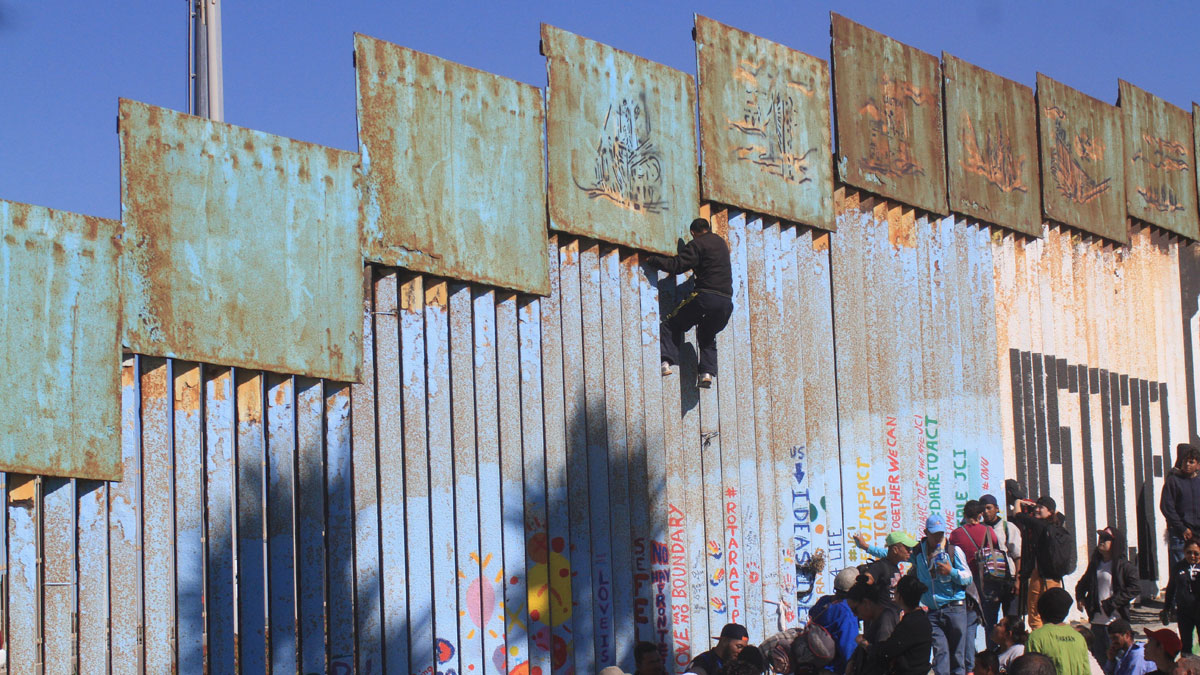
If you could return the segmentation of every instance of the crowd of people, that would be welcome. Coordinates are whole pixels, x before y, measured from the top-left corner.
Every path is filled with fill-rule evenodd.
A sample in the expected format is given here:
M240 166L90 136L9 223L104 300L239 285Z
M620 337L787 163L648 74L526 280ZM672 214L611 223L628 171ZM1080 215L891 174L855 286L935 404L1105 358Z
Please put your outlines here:
M1130 625L1130 606L1143 592L1137 568L1128 559L1124 532L1112 525L1096 531L1096 542L1071 596L1062 580L1077 569L1076 540L1052 497L1044 495L1030 501L1017 481L1007 480L1004 510L992 494L965 503L960 524L949 532L945 518L930 515L920 541L906 532L891 532L881 547L856 534L855 544L873 558L869 563L840 570L834 579L834 593L820 598L810 610L808 624L773 635L757 646L751 645L746 628L738 624L726 624L714 648L695 657L686 670L699 675L761 675L766 672L801 675L928 675L1128 675L1161 674L1200 675L1200 657L1192 655L1193 635L1200 625L1200 448L1181 443L1175 465L1165 481L1159 507L1166 520L1171 567L1162 622L1174 621L1179 631L1168 627L1138 632ZM639 675L662 675L662 658L653 645L642 642L635 651ZM1066 623L1073 605L1083 614L1084 622Z

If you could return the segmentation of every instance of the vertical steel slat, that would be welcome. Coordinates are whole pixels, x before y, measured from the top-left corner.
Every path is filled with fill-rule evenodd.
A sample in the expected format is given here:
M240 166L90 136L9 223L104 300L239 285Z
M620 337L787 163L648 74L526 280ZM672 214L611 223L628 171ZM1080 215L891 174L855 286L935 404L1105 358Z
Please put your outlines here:
M266 379L267 398L266 415L267 435L266 440L269 501L267 505L267 562L270 582L268 595L269 613L270 660L272 672L296 672L298 668L298 641L296 621L295 513L295 462L296 421L294 379L290 376L267 374Z
M528 519L525 513L522 459L522 374L520 370L517 297L514 293L499 293L495 307L496 318L497 393L500 450L502 538L503 554L501 564L502 579L498 585L498 616L504 639L506 661L505 674L512 672L523 664L526 669L530 668L529 624L526 588L528 571L525 553ZM540 463L540 458L530 466L531 474ZM531 482L538 483L538 477L530 475Z
M599 243L588 240L580 243L579 262L583 357L580 362L583 367L586 431L588 492L591 542L591 592L586 601L593 607L595 654L594 668L598 669L615 664L615 628L613 614L612 556L608 448L604 394L605 384L599 257Z
M326 632L325 589L327 581L325 573L325 502L323 418L323 386L320 380L298 377L294 379L297 435L296 514L296 558L298 595L298 627L301 671L306 673L326 671Z
M569 497L569 537L567 547L570 565L572 612L572 638L568 646L577 673L597 670L593 609L592 547L588 473L588 451L582 323L580 260L580 240L559 237L559 266L561 302L562 362L566 443L566 492Z
M523 556L524 566L522 577L514 589L518 606L523 607L518 618L528 621L526 630L529 671L550 675L553 671L553 611L551 607L551 580L557 565L551 565L551 553L559 560L561 555L551 547L548 509L549 491L547 478L550 449L547 408L543 403L543 376L542 303L546 301L534 296L520 296L516 299L518 350L516 357L519 371L520 421L521 442L517 464L524 467L524 475L520 482L523 492L524 527L522 534L524 547L517 549L517 556ZM561 431L556 443L561 451Z
M477 460L474 376L474 349L471 287L460 283L452 283L448 286L450 339L449 344L453 451L457 584L459 613L458 648L461 672L483 672L485 658L483 637L480 628L483 624L483 587L478 583L481 573Z
M458 624L460 617L457 589L457 575L452 427L450 373L450 351L447 282L427 280L425 285L424 324L426 364L427 424L429 454L433 604L433 623L438 671L462 673L459 657Z
M235 655L233 542L234 450L233 433L234 421L232 371L227 368L212 368L205 366L202 370L205 393L203 412L206 467L207 560L206 571L207 665L210 672L234 672ZM111 572L115 582L121 572L115 569ZM114 613L117 600L114 592Z
M235 373L237 422L236 449L237 492L236 501L237 516L236 583L235 589L237 624L238 662L241 672L263 672L266 668L266 596L264 511L265 501L265 436L263 428L263 376L261 372L236 369Z
M38 614L40 590L37 581L38 549L36 528L41 524L37 522L35 477L7 474L6 508L7 512L7 548L8 552L7 585L8 634L6 644L9 672L15 675L35 672L35 665L42 663L40 639L41 629L41 618Z
M738 574L743 615L742 621L751 635L767 637L771 634L763 624L762 551L759 546L761 535L757 481L757 458L754 401L755 384L751 361L752 356L747 257L747 213L739 211L729 211L727 237L730 249L733 284L733 311L726 331L732 331L732 339L727 341L728 349L722 347L723 373L732 375L736 383L733 412L725 418L736 418L736 436L731 438L727 435L725 439L737 452L731 454L732 474L725 483L738 486L736 500L739 548Z
M722 444L719 399L720 377L710 388L697 388L698 403L695 410L699 427L696 439L700 480L699 511L703 524L704 558L699 570L706 582L708 623L710 628L728 623L729 605L726 572L727 551L725 546L724 531L721 453ZM687 359L698 358L698 337L696 355L680 356ZM695 368L699 373L698 362Z
M971 251L971 290L973 301L966 304L972 310L964 313L968 322L974 322L973 340L978 378L974 384L974 405L978 407L980 455L986 462L986 478L981 477L981 492L1001 499L1006 477L1004 459L1005 449L1013 446L1003 444L1001 408L998 404L1011 399L1011 390L1006 398L1000 387L1001 382L1008 380L1007 362L1001 363L997 358L998 330L996 320L997 312L996 308L994 260L990 228L981 225L972 228ZM1071 363L1078 363L1078 343L1073 346L1074 359Z
M109 498L109 542L110 588L110 668L113 673L140 672L142 660L141 641L142 615L141 580L141 528L142 520L141 497L141 422L140 358L135 357L122 368L122 455L124 466L123 481L111 484Z
M353 673L355 663L354 654L354 552L352 462L350 405L350 387L345 384L326 381L324 385L324 399L326 459L325 474L327 512L325 561L327 572L326 600L327 610L327 638L329 646L329 668L332 673Z
M576 559L571 549L570 504L568 488L567 429L564 394L564 338L562 316L563 288L560 277L559 238L552 234L547 244L550 264L550 294L538 302L540 326L540 363L542 403L542 421L545 438L546 551L545 569L527 582L532 589L531 599L539 599L538 607L546 609L548 632L535 632L535 641L539 649L548 652L551 675L562 675L574 669L573 649L567 647L572 644L573 594L572 562ZM531 538L531 548L537 553L537 542Z
M949 437L939 446L951 471L952 480L947 508L951 514L950 531L961 522L963 509L967 499L979 494L970 494L970 477L966 471L965 448L971 423L970 413L965 404L963 394L963 382L965 363L960 325L960 296L964 283L964 252L961 234L952 217L929 220L930 226L936 230L944 248L945 278L942 286L945 302L945 317L939 331L938 342L941 346L941 355L946 364L948 405L943 416L942 429Z
M483 672L489 675L501 675L507 672L503 617L503 521L501 489L496 357L496 302L494 290L473 287L471 293L473 312L476 469L478 484L478 520L479 542L477 553L480 568L477 579L466 578L478 592L479 613L471 616L483 637Z
M827 572L821 575L814 592L815 597L826 594L832 586L829 572L846 567L846 543L840 490L843 465L838 449L836 391L830 266L830 234L810 230L798 244L798 293L804 328L798 336L805 365L804 372L805 428L811 503L817 515L814 525L814 547L825 550ZM916 257L914 250L908 257L914 269ZM902 417L896 421L898 427L908 421ZM910 391L909 410L913 406ZM915 469L909 473L915 479ZM905 460L903 464L916 464Z
M806 563L812 554L811 531L808 495L811 481L808 476L807 441L803 424L805 413L802 385L803 365L799 350L794 341L798 335L798 288L795 246L798 226L780 223L777 229L772 226L772 237L778 232L776 304L778 339L773 346L779 368L773 372L786 375L775 378L779 393L776 416L783 437L775 436L775 454L778 476L788 476L789 489L780 492L780 545L788 551L790 559L780 568L781 582L786 590L790 587L789 599L793 601L797 621L802 625L808 621L808 609L814 602L812 580L800 578L796 566Z
M772 529L764 531L764 541L775 550L774 568L765 570L764 583L774 587L778 605L781 629L794 627L798 617L795 592L795 560L791 543L790 510L781 496L789 491L793 478L787 466L794 437L789 437L787 422L780 417L787 414L784 387L773 374L781 372L786 349L785 336L792 327L783 327L783 309L781 305L780 228L778 221L763 221L762 229L764 286L759 308L750 310L764 313L766 327L763 362L767 373L771 373L767 393L767 402L769 406L770 444L765 457L760 457L760 468L773 474L776 490L769 504L772 515Z
M376 436L375 359L374 268L367 268L364 281L369 291L364 295L363 320L363 345L364 353L362 383L351 385L351 402L353 435L354 535L356 631L357 670L370 674L382 672L382 609L379 526L378 475Z
M859 520L868 538L878 544L881 537L886 536L886 520L880 521L886 502L881 495L889 477L889 469L883 448L887 417L894 413L897 396L893 365L890 361L897 338L897 327L891 309L891 294L882 289L903 288L903 283L898 277L898 263L893 238L901 239L904 224L899 207L885 202L877 202L864 221L862 261L859 272L863 277L863 307L865 326L863 363L866 389L866 422L865 439L867 443L857 459ZM888 216L894 213L897 217L895 224Z
M47 673L68 672L74 670L75 635L73 598L74 594L73 572L75 564L72 532L74 507L71 480L66 478L42 477L41 503L43 548L42 552L44 573L41 590L43 609L43 650L45 667ZM164 646L169 646L169 639Z
M408 606L407 591L408 577L405 558L404 531L405 526L404 491L403 420L401 405L398 281L396 271L389 269L378 277L375 288L376 304L377 404L378 426L382 562L385 633L384 649L385 671L408 672L409 653L407 617Z
M172 361L172 397L175 500L175 542L176 608L177 664L180 672L200 672L204 666L204 584L205 562L204 558L205 468L201 412L201 369L198 364Z
M942 417L946 407L944 379L947 375L942 366L942 359L937 342L938 328L943 322L944 300L939 294L942 282L942 251L937 229L931 224L923 223L919 230L918 243L919 269L919 293L921 300L921 315L922 377L924 396L924 409L919 430L924 442L923 455L926 478L926 492L917 504L918 523L923 525L926 516L936 516L946 521L946 488L951 474L946 465L942 450L945 439ZM922 513L922 506L927 506L927 512Z
M837 392L839 447L842 451L842 479L841 488L844 528L847 540L846 565L865 562L864 554L848 542L853 534L872 535L872 527L862 516L861 510L865 498L859 483L870 478L862 472L871 465L862 466L861 449L868 447L867 426L868 387L865 356L867 352L862 261L866 251L866 224L871 207L870 201L862 201L858 192L840 189L836 195L837 231L831 238L830 258L835 352L837 363ZM756 377L761 369L756 359ZM922 499L917 501L917 509L921 508Z
M633 578L632 541L629 496L629 452L626 434L626 397L624 377L625 370L622 348L623 331L621 314L620 251L614 247L602 246L599 251L597 287L599 291L600 324L598 328L601 338L600 352L603 377L602 387L604 442L606 447L609 506L610 557L609 570L611 584L608 620L612 622L612 641L609 646L611 662L628 672L634 670L632 652L635 636L633 609Z
M663 378L660 373L659 306L657 287L659 273L639 254L636 260L638 297L636 305L641 361L645 432L645 451L647 503L645 507L649 516L649 535L653 637L649 640L656 644L668 672L675 672L675 627L672 602L673 590L671 576L671 521L666 474L667 444L664 421Z
M1057 403L1057 372L1052 360L1059 352L1056 330L1058 319L1057 287L1061 282L1061 262L1058 253L1061 237L1048 237L1042 239L1039 254L1038 281L1041 311L1039 328L1041 341L1037 350L1042 364L1041 376L1035 384L1035 399L1040 389L1042 403L1039 411L1039 477L1058 501L1062 502L1062 475L1056 426L1058 426Z
M143 575L145 586L145 666L147 671L164 672L174 668L173 632L174 624L173 610L175 586L173 538L172 469L171 464L168 366L166 360L142 357L140 361L140 371L142 398L143 522Z
M678 387L680 424L678 430L681 453L681 461L670 464L684 487L680 506L686 515L686 529L691 609L690 615L693 629L692 643L698 653L710 644L709 608L708 581L705 576L707 549L705 535L704 502L699 390L697 383L698 372L696 330L687 331L678 352L680 356L674 387ZM693 287L684 276L676 275L674 279L674 304L665 311L670 312Z
M1016 449L1013 411L1014 403L1014 391L1009 347L1013 342L1011 334L1015 321L1012 316L1015 302L1013 280L1014 267L1012 245L1014 237L998 229L989 251L991 262L992 277L989 281L994 299L991 312L984 312L984 317L995 316L995 359L997 371L998 405L994 410L998 415L998 441L1003 451L1003 462L1004 476L1016 479Z
M919 246L924 246L931 229L927 218L915 218L912 213L901 209L890 212L889 228L897 228L892 251L896 261L891 269L895 279L894 291L884 290L882 295L891 297L891 307L885 306L882 311L895 326L897 344L911 347L891 350L884 344L884 370L895 384L895 406L889 410L879 429L882 452L888 479L883 497L887 506L886 530L898 529L918 535L924 531L924 525L912 505L918 500L917 485L929 485L916 458L924 454L924 440L916 423L917 416L924 417L924 403L927 397L922 370L922 353L917 347L921 342L920 303L921 283ZM889 357L895 364L886 364Z
M717 506L718 516L717 530L709 537L719 539L725 556L718 564L724 575L723 586L726 596L726 609L722 621L742 624L745 620L745 593L742 556L743 540L740 518L742 514L741 501L740 465L738 459L738 430L741 420L737 413L737 397L741 384L737 377L736 356L739 337L735 323L731 320L717 336L719 375L716 384L718 419L719 470L720 482L709 485L710 497ZM729 244L731 239L729 222L731 211L714 212L711 222L714 228ZM761 635L761 629L754 635Z
M744 236L746 287L745 312L737 325L746 325L748 337L747 346L750 375L744 386L753 393L744 397L752 403L753 449L746 447L745 452L754 460L758 516L758 570L754 570L761 600L763 635L768 636L781 630L783 625L778 584L778 552L776 544L778 518L774 505L777 500L774 471L769 469L772 433L770 402L771 377L769 370L770 338L767 303L767 268L764 249L763 224L761 218L756 217L745 221Z
M78 519L78 620L80 673L106 673L108 669L108 622L109 618L108 595L109 573L108 562L105 482L80 480L77 485ZM11 596L5 598L3 606L11 612Z
M407 549L406 563L409 579L413 580L408 598L408 626L411 655L409 668L412 673L423 673L431 669L436 671L432 594L424 582L432 578L430 488L430 452L426 438L426 371L424 316L424 286L422 276L405 277L399 288L400 370L403 418L405 506Z
M651 552L656 537L650 522L659 520L651 508L647 485L646 442L646 407L644 402L641 318L641 287L643 278L638 266L638 254L624 251L619 260L622 340L621 350L625 361L623 369L625 397L626 445L628 452L628 495L630 523L632 594L632 640L654 642L653 609L653 586L651 578ZM619 650L618 657L626 656Z

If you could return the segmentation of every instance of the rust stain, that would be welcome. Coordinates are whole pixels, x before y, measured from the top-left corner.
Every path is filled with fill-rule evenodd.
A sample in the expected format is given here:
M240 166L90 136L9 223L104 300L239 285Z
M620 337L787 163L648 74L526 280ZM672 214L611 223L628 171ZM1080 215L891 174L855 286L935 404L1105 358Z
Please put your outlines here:
M830 251L830 241L831 235L827 232L818 233L814 232L812 243L813 251Z
M187 365L181 362L175 363L174 399L175 409L186 412L198 411L200 406L200 367L196 365Z
M262 417L261 382L261 375L257 374L250 375L239 373L237 386L236 397L239 421L255 423L261 421Z
M447 306L447 282L441 281L435 281L426 286L425 291L425 305L427 306L443 308Z
M916 238L915 213L912 209L901 206L895 206L887 210L888 236L889 243L895 248L915 248L917 243Z
M413 276L413 277L401 283L400 292L400 307L403 311L420 313L423 309L422 300L424 295L423 286L423 278L420 276Z
M166 360L143 358L142 391L143 397L149 399L165 399L167 394L166 369Z

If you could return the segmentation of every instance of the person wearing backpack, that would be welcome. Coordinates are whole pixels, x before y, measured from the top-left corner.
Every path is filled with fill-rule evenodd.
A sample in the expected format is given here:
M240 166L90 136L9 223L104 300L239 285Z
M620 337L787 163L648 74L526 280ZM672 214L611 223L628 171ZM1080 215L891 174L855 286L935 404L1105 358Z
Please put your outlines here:
M966 670L971 673L974 669L975 646L982 616L982 602L985 597L986 586L984 574L994 562L994 558L999 554L1001 566L1006 567L1006 561L998 548L992 530L980 522L984 512L983 506L979 501L970 500L965 503L963 511L963 524L949 535L949 542L963 552L970 568L975 586L980 612L969 612L970 621L966 635L967 646L966 655Z
M1075 587L1075 596L1078 608L1086 613L1090 623L1094 639L1091 648L1093 655L1102 662L1107 658L1110 640L1108 628L1117 619L1129 620L1129 604L1140 594L1140 583L1136 569L1125 557L1126 545L1123 533L1117 527L1109 526L1097 531L1098 543L1090 558L1088 566Z
M1005 552L1007 560L1007 572L1002 579L989 581L988 592L984 594L983 607L984 624L987 628L988 642L989 647L995 646L991 638L992 629L1000 617L1017 613L1015 598L1020 560L1022 540L1019 528L1003 517L996 497L990 494L984 494L979 500L984 508L982 523L992 529L999 547Z
M1062 579L1076 568L1076 547L1073 535L1064 527L1065 517L1056 512L1056 503L1053 498L1043 495L1035 503L1024 500L1017 501L1020 511L1012 517L1013 522L1024 528L1023 545L1020 574L1023 604L1027 614L1030 629L1035 630L1043 625L1038 606L1038 600L1049 588L1062 588Z

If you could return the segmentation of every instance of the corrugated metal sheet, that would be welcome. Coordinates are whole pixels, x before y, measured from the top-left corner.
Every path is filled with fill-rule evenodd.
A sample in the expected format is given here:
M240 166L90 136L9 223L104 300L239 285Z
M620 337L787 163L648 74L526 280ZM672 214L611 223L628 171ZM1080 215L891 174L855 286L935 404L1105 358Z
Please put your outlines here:
M1196 193L1194 188L1196 166L1192 119L1186 111L1125 81L1119 80L1119 103L1123 121L1125 194L1129 215L1194 240L1200 239Z
M364 175L364 253L368 260L447 277L545 295L548 291L548 263L545 251L546 223L543 147L543 100L537 88L358 34L355 38L359 139Z
M118 275L120 223L108 220L0 200L0 388L5 392L0 408L0 468L16 472L115 480L121 479L119 422L120 310Z
M937 57L906 45L836 14L832 14L834 98L837 136L837 172L842 182L936 214L947 214L945 154L942 127L942 80Z
M950 210L1035 237L1041 234L1040 188L1037 155L1036 108L1032 89L944 53L942 63L945 85L948 188Z
M549 179L549 213L553 229L658 253L673 254L690 221L697 215L699 195L696 167L695 84L691 76L548 25L542 25L542 50L548 59L547 128Z
M701 185L703 198L830 230L834 227L832 200L833 188L829 107L830 78L827 62L698 15L695 26L700 111Z
M361 257L359 243L357 154L325 148L186 115L122 99L119 120L122 154L122 215L127 243L121 264L125 346L138 353L325 377L345 381L357 380L361 370Z
M1053 80L1040 73L1037 77L1037 92L1043 208L1045 217L1121 243L1130 241L1126 224L1125 185L1122 171L1124 147L1121 118L1117 108Z

